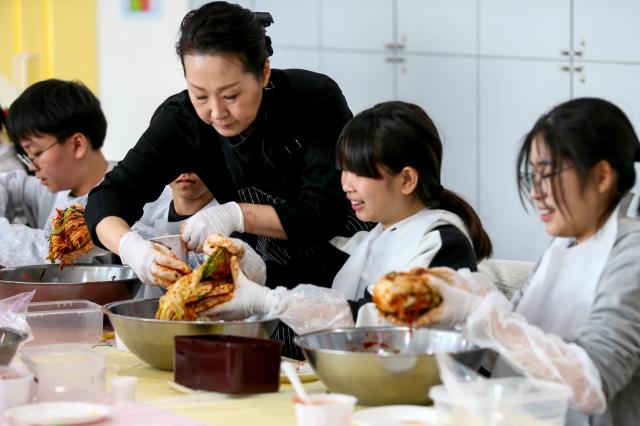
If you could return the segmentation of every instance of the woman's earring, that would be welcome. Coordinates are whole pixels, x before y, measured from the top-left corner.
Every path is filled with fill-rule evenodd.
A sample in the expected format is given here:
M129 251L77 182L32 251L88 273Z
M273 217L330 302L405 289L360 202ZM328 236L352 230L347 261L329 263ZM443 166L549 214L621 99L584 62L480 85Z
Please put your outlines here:
M275 87L270 79L265 87L264 85L264 90L270 90L274 88Z

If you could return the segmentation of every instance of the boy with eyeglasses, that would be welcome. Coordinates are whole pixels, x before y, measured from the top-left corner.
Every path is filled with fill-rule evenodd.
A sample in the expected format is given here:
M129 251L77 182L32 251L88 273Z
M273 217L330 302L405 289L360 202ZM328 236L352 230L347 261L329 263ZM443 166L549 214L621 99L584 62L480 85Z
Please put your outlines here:
M47 234L44 229L56 213L56 208L62 209L78 202L84 205L89 191L103 180L104 176L112 167L100 151L106 134L107 122L98 100L82 82L51 79L36 83L25 90L10 106L6 124L8 134L14 143L21 146L26 153L18 157L36 176L29 176L16 172L0 173L0 264L7 266L17 266L26 264L43 263L47 254ZM19 215L25 216L28 226L9 223Z

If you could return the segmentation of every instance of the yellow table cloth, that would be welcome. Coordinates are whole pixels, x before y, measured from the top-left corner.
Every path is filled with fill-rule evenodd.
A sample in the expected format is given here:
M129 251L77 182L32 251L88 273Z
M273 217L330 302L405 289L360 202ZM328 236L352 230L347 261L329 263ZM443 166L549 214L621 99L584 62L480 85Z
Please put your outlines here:
M154 406L205 424L214 425L224 425L228 424L243 425L285 426L296 425L293 400L295 394L290 384L281 384L279 392L236 396L222 393L198 391L186 393L177 390L170 385L173 380L173 372L161 370L151 367L129 352L122 352L115 348L106 345L94 347L94 350L104 354L108 359L107 384L112 376L118 375L137 376L139 380L136 390L136 401ZM305 389L310 393L325 393L327 388L319 381L305 383Z

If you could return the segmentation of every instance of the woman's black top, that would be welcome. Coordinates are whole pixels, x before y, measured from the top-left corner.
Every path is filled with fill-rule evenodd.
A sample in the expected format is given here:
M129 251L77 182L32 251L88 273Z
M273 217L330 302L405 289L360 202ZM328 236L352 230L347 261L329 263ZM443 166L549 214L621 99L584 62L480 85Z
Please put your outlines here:
M346 258L326 241L336 235L348 236L372 226L356 219L341 188L339 171L336 166L336 142L341 129L352 116L342 93L336 83L327 76L303 70L279 70L273 69L268 87L265 91L253 131L245 140L223 137L198 117L190 101L186 90L167 99L157 110L147 130L126 156L89 195L85 216L94 242L100 245L95 226L105 217L117 215L131 225L141 216L144 204L156 200L166 185L185 172L195 172L221 204L230 201L273 205L288 237L287 241L259 236L254 238L255 247L265 260L269 285L293 286L304 282L328 286Z

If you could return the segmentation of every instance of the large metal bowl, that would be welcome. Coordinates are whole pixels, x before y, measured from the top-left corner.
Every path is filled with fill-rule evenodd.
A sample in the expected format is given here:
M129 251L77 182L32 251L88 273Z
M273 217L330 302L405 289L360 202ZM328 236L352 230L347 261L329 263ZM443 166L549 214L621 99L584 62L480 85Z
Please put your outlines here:
M142 284L130 267L119 265L67 265L61 270L58 264L44 264L2 269L0 273L0 300L22 292L36 290L33 301L53 301L62 300L85 299L101 305L115 301L130 299L136 295Z
M158 306L158 299L144 299L116 302L106 305L104 308L118 336L131 352L152 366L160 369L173 370L174 366L174 336L222 334L260 338L270 338L278 324L278 319L271 319L236 321L174 321L156 320L155 316Z
M317 375L331 391L356 396L361 405L414 404L426 404L431 402L428 396L429 388L441 382L434 353L448 352L459 361L471 368L477 369L485 353L463 338L459 332L425 328L413 329L402 327L378 327L329 330L302 335L295 338L295 343L300 346Z

